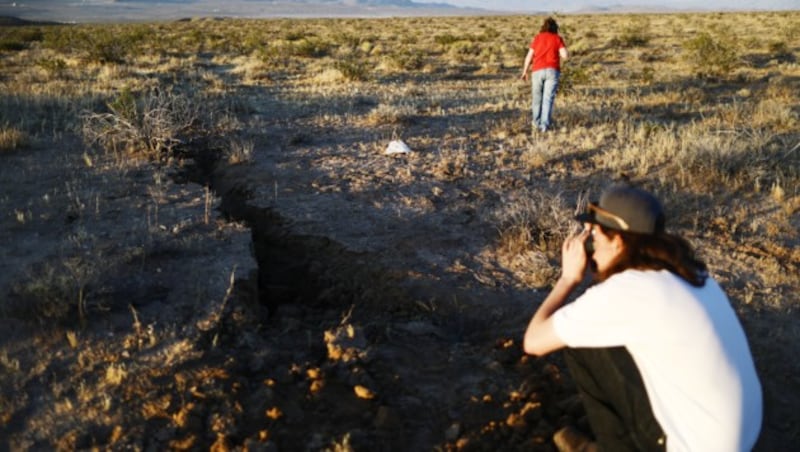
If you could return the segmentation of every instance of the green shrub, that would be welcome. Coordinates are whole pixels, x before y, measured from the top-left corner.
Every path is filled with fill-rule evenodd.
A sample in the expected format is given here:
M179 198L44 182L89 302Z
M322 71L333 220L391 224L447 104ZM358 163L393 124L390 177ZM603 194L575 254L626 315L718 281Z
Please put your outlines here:
M308 58L316 58L324 56L328 54L333 46L329 43L325 42L318 38L310 37L312 38L304 38L294 42L293 40L291 50L293 56Z
M45 47L50 48L63 53L76 54L80 55L90 62L105 63L123 63L126 58L139 52L139 47L148 35L146 29L142 28L124 29L105 27L93 27L78 30L70 28L56 28L46 33L43 42Z
M14 39L8 38L0 39L0 51L12 52L24 50L27 46L24 42Z
M39 42L44 39L44 35L41 29L35 28L19 28L16 33L19 38L23 41L27 43L35 42Z
M392 60L401 68L405 70L419 70L425 65L425 55L422 51L416 50L410 50L408 51L403 51L392 55Z
M122 63L134 43L122 37L119 37L109 31L104 29L91 33L87 33L83 35L84 50L89 61L100 63Z
M562 69L559 82L559 90L566 93L574 91L577 86L587 84L591 78L588 69L582 66L572 65L565 65Z
M738 63L739 57L735 48L735 44L731 38L724 36L720 36L716 37L707 32L702 32L697 36L685 42L683 45L685 52L686 58L696 74L700 76L729 76L732 70Z
M70 53L75 37L74 29L65 27L51 27L46 30L42 43L43 47L63 53Z
M442 46L448 46L463 39L463 37L456 36L451 34L445 34L439 35L434 36L434 42Z
M346 60L339 60L334 63L334 67L341 72L346 79L353 81L363 81L368 79L368 66L363 61L354 59L348 59Z
M137 107L136 100L130 88L126 87L118 94L116 98L112 99L107 105L111 111L125 121L133 123L137 120Z
M284 35L284 39L288 41L299 41L306 38L307 34L301 31L289 31ZM309 35L309 37L313 37L313 35Z
M334 37L334 41L340 45L353 48L357 47L365 40L363 36L361 36L346 32L343 32L338 34Z
M651 41L650 30L650 23L645 19L638 19L623 29L619 37L615 39L613 43L618 46L625 48L642 47L647 45Z
M29 47L31 43L38 42L43 40L43 32L37 28L29 28L23 27L21 28L11 27L4 29L0 29L0 51L18 51L23 50Z

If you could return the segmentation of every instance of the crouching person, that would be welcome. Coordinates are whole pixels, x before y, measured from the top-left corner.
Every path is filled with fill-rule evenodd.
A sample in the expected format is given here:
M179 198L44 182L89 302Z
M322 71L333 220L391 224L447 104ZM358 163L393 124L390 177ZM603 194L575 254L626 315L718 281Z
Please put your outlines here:
M730 301L686 240L664 231L665 217L660 202L650 193L629 185L612 185L602 193L598 204L591 203L578 220L585 224L582 232L566 239L562 247L562 271L557 283L533 316L524 335L524 350L531 355L544 355L566 347L565 359L581 396L593 434L594 441L570 427L558 431L553 439L560 450L608 451L649 450L720 452L751 451L758 437L762 421L762 391L745 334ZM564 304L589 272L593 283L571 303Z

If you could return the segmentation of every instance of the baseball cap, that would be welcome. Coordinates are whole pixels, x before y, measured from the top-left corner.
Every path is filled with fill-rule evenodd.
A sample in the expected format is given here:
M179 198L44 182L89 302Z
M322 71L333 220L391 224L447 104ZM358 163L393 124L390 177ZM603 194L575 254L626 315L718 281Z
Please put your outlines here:
M653 195L646 191L630 185L617 184L609 187L603 191L598 203L588 203L586 211L575 218L579 221L597 224L611 229L628 232L651 235L664 231L665 216L661 204Z

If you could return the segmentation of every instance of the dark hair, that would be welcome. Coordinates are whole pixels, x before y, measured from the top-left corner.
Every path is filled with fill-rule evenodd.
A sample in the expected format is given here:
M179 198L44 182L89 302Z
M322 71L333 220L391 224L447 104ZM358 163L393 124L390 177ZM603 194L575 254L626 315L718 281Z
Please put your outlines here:
M540 29L540 32L544 32L557 33L559 28L557 23L556 22L552 17L547 17L549 18L545 19Z
M705 283L708 273L706 264L697 257L695 252L689 242L681 237L662 232L654 235L638 234L613 230L596 225L608 236L620 235L625 245L621 255L609 269L596 275L597 281L603 281L615 274L628 269L649 270L667 270L677 275L695 287L702 287Z

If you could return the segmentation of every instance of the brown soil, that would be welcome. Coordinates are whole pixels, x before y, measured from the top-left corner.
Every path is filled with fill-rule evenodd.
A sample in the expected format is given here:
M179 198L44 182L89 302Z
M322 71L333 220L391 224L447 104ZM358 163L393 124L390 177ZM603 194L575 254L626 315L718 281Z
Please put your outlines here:
M185 149L187 158L166 164L117 165L96 156L88 167L82 144L66 139L1 156L2 205L0 291L3 295L0 417L0 449L108 449L389 450L554 450L550 437L559 426L586 422L558 353L540 360L523 355L520 345L521 332L547 288L530 288L497 263L496 230L490 211L508 200L482 185L481 172L473 168L448 183L417 173L428 147L399 157L346 149L363 130L327 130L300 123L286 127L276 106L264 100L263 115L273 112L256 143L253 162L231 167L209 160L204 143ZM799 436L800 374L786 338L797 337L796 310L739 305L764 385L767 410L759 450L790 450ZM716 275L734 291L748 284L736 277L769 252L762 246L732 246L736 255L712 256ZM495 182L495 187L547 185L549 167L537 173ZM798 263L790 256L785 269L796 272ZM574 200L581 187L564 194Z

